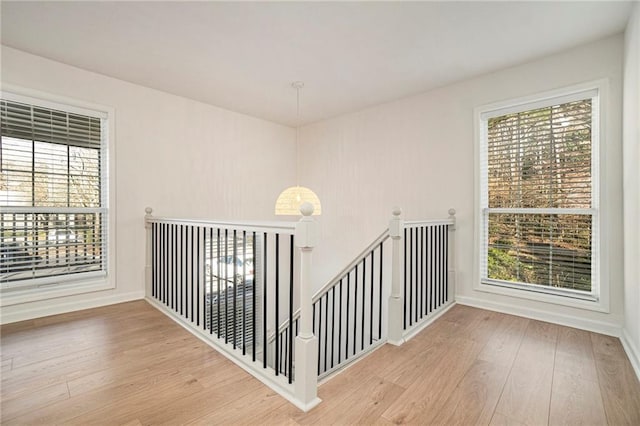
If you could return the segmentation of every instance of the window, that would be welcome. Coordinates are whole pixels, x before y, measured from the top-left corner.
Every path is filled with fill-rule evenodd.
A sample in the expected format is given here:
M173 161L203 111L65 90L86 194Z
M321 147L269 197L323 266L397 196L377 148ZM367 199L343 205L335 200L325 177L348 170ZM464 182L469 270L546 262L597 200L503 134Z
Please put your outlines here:
M599 261L598 158L599 116L599 93L597 89L591 89L522 104L480 111L480 212L481 217L480 280L482 284L520 289L594 301L599 297L598 265Z
M0 152L0 223L2 230L0 237L0 285L6 290L106 276L108 228L106 113L76 108L4 93L0 102L1 139Z

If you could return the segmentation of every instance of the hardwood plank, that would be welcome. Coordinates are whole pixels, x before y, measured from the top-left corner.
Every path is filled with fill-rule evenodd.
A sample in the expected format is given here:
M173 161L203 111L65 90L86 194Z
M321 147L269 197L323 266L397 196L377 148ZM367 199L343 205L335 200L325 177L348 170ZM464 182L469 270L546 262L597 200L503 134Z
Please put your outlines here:
M322 409L292 417L296 422L302 425L315 424L370 424L377 418L395 401L404 393L405 389L379 377L371 376L366 381L362 382L358 386L345 389L342 398L331 401L331 406L322 407Z
M490 426L526 426L525 424L520 422L501 413L495 412L490 422Z
M169 404L173 401L181 399L189 395L198 394L203 388L195 376L189 375L178 375L175 379L162 386L149 386L144 389L134 393L128 393L125 399L115 400L103 400L98 408L78 416L66 419L64 423L71 425L93 425L121 423L125 423L135 418L140 418L141 412L152 413Z
M215 418L216 423L225 424L230 423L224 420L224 416L231 412L233 403L256 390L256 380L247 374L242 375L235 375L234 379L228 381L223 385L207 388L178 397L171 398L154 410L150 410L143 406L138 406L136 412L131 414L142 420L142 424L184 424L195 420L208 414L216 413ZM244 401L248 403L243 410L245 414L255 409L252 405L258 401ZM282 398L275 393L276 398Z
M297 424L292 418L292 416L298 414L299 410L291 405L282 397L270 389L253 385L248 393L231 398L225 405L218 405L217 401L211 400L217 407L208 409L206 414L195 419L184 423L187 424L280 424ZM230 394L235 395L233 391Z
M559 333L556 351L555 367L555 371L573 375L581 379L596 382L598 381L590 334L589 332L572 328L562 327Z
M530 320L518 317L505 315L501 320L494 334L489 340L478 357L478 359L502 365L508 371L511 367L524 337L528 324Z
M595 356L596 367L606 416L610 425L640 425L640 384L618 338L591 333L591 335Z
M62 383L43 388L30 393L28 398L17 397L9 399L2 399L0 406L2 414L2 419L3 423L14 418L31 411L34 406L47 406L56 402L69 399L69 393L66 383Z
M556 342L559 326L537 321L530 321L508 377L502 394L496 407L496 411L522 423L530 425L548 424L549 405L553 375Z
M13 358L3 358L1 362L1 366L0 370L4 376L7 372L8 372L12 370L12 368Z
M575 375L563 373L565 372L556 371L554 375L550 406L549 425L606 425L607 421L598 383L582 379Z
M467 372L433 420L432 424L453 425L486 424L490 422L505 383L509 370L499 363L494 363L481 360L477 360Z
M383 417L397 424L406 423L429 423L431 419L441 408L480 352L482 345L475 341L462 338L454 338L447 346L448 350L443 350L442 355L432 362L427 363L413 373L420 379L414 381L400 399L395 402L389 409L384 412Z

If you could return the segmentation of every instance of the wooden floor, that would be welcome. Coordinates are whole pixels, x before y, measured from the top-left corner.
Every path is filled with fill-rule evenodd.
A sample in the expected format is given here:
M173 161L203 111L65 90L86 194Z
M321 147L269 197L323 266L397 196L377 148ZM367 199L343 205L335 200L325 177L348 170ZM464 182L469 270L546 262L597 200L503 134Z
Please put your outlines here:
M1 424L139 425L156 424L394 424L590 425L640 425L640 385L618 339L579 330L457 305L440 319L402 347L386 345L320 387L321 404L306 415L144 302L139 301L8 325L1 328L2 369Z

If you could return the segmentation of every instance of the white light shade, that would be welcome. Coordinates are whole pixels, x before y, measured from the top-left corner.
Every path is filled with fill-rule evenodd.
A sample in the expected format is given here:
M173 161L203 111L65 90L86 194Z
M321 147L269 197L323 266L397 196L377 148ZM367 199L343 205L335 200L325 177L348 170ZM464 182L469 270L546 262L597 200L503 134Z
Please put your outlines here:
M291 215L300 216L300 205L308 201L314 206L313 215L321 215L321 204L317 195L309 188L298 186L294 186L286 189L280 194L276 201L275 210L275 215Z

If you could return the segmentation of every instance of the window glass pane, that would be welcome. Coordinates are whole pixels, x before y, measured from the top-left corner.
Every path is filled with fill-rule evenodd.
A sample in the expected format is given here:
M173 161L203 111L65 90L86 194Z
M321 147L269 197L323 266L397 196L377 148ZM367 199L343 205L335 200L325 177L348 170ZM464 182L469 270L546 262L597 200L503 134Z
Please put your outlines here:
M589 208L591 204L591 99L492 118L488 122L488 188L490 208L552 208L556 207L569 208Z
M74 274L102 270L104 266L102 227L103 213L80 214L76 213L6 213L2 211L0 215L2 230L0 250L0 276L3 282L9 282L37 278Z
M0 206L28 206L32 205L32 176L31 172L14 171L10 169L3 169L0 182Z
M509 214L489 213L488 278L499 280L586 291L591 291L591 264L592 258L591 223L593 218L589 215Z
M100 165L99 150L76 147L70 147L69 150L69 202L71 207L99 207L101 194L100 187Z

